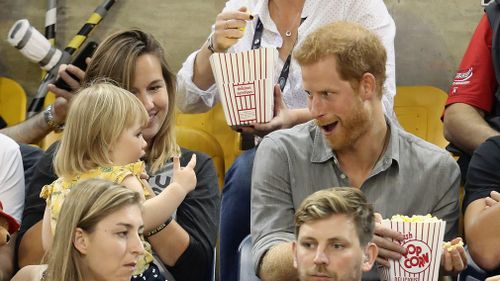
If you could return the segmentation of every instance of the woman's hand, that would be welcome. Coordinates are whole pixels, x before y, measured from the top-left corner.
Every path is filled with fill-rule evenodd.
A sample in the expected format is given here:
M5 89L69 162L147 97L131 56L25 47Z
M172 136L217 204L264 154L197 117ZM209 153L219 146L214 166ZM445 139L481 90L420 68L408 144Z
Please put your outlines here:
M236 43L245 34L246 21L253 19L253 16L247 12L247 7L242 7L235 11L224 11L217 15L215 25L215 30L213 35L212 40L213 47L216 52L224 52Z
M194 171L196 163L196 154L193 154L191 159L185 167L181 167L179 157L173 157L173 177L172 182L178 183L186 193L186 194L195 189L197 182L196 175Z

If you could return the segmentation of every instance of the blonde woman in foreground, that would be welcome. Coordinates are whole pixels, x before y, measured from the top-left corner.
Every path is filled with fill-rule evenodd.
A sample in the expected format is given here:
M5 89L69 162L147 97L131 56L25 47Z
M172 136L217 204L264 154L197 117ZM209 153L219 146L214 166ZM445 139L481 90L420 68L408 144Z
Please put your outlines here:
M48 258L48 265L32 265L24 267L15 275L12 281L48 280L55 281L86 281L107 280L111 281L130 280L139 259L145 253L141 238L143 230L142 207L142 200L140 194L117 184L105 180L91 179L75 185L67 196L62 207L57 229L55 233L53 246Z

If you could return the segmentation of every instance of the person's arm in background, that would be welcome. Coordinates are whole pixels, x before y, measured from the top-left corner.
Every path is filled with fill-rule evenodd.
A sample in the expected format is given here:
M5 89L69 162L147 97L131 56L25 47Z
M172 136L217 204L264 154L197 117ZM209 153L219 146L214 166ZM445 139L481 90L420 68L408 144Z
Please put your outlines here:
M276 281L297 279L297 272L293 265L291 241L295 239L293 227L294 209L291 191L290 173L288 169L286 153L273 139L265 137L259 146L256 153L252 176L251 213L252 255L254 268L262 280L271 280Z
M444 134L446 139L461 149L471 154L477 147L490 137L500 135L500 133L491 127L484 119L485 112L478 108L464 103L455 103L448 106L445 111L444 120Z
M8 281L13 276L15 267L14 264L14 254L15 242L17 237L17 233L13 233L10 240L6 245L0 246L0 281Z
M458 71L451 85L443 117L444 125L444 135L446 139L459 148L467 153L471 153L483 142L488 138L500 134L483 119L493 109L494 94L498 87L492 62L491 53L492 32L486 14L481 19L472 37L468 47L463 57Z
M493 137L484 142L475 152L472 157L467 175L467 181L465 186L464 209L465 207L464 225L465 235L469 251L474 261L482 268L486 270L492 270L500 266L500 234L500 175L497 170L500 165L500 137Z
M0 201L2 202L4 211L12 216L20 223L24 207L25 195L25 186L23 165L22 158L19 146L15 141L6 136L0 134Z
M23 122L14 125L0 130L0 132L10 137L19 143L32 144L38 143L40 141L48 134L56 128L49 126L44 117L44 111ZM69 108L69 103L72 97L72 93L56 87L52 84L49 84L48 89L57 96L52 108L53 121L58 124L64 124L67 112ZM67 82L70 87L76 91L80 86L78 82L69 75L66 70L82 79L85 73L80 69L71 65L61 65L61 66L58 72L59 76Z
M471 203L467 208L464 219L465 221L465 232L470 253L475 262L482 268L486 270L493 270L500 266L500 236L500 193L496 192L492 192L489 198L479 199Z
M28 144L37 143L54 129L48 125L44 118L43 112L40 113L25 121L6 128L0 130L0 133L4 134L10 137L16 141L20 143L24 143Z
M293 259L292 242L282 242L274 245L266 252L262 258L259 274L262 281L281 281L296 280L298 277L298 273L293 264Z
M209 60L212 53L208 48L210 40L215 52L225 52L235 44L247 33L253 33L253 31L245 31L246 21L251 20L251 15L247 12L246 8L241 7L240 1L228 1L222 12L217 15L209 39L202 45L200 49L192 53L183 64L177 75L177 84L176 105L183 113L199 113L208 111L216 104L216 92L214 82L214 78Z
M210 280L216 243L219 224L219 214L220 198L218 186L218 180L215 168L211 159L206 154L196 153L197 159L195 170L197 177L197 185L194 191L189 193L177 210L175 219L163 230L148 238L153 248L168 269L177 280ZM186 166L193 152L182 149L181 166ZM193 264L202 265L195 270L191 269Z
M12 216L19 222L21 218L24 205L25 191L23 167L19 145L6 136L0 135L0 202L2 202L4 212ZM6 245L0 246L0 281L6 280L10 280L14 272L14 252L17 233L14 233ZM4 236L2 240L6 238Z
M225 52L232 46L237 43L239 39L243 37L245 33L246 21L254 18L247 12L247 7L241 7L237 10L228 10L226 9L217 15L213 30L211 37L200 49L196 57L194 64L194 68L192 80L200 89L205 90L209 88L215 81L209 61L209 57L213 54L208 48L210 39L214 52Z

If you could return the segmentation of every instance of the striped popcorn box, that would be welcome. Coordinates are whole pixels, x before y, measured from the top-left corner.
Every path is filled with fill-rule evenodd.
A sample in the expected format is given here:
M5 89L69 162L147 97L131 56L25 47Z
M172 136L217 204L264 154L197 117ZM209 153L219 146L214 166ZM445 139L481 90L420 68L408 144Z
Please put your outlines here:
M235 53L214 53L210 58L210 62L215 79L219 92L220 98L227 123L231 126L238 125L247 125L255 123L265 123L270 121L273 117L274 98L273 91L273 87L275 75L275 64L278 58L278 53L276 49L272 48L260 48L248 51Z
M446 222L429 215L425 216L417 216L409 217L397 215L390 219L383 220L382 224L403 234L404 239L401 245L407 249L407 253L399 260L390 260L390 267L377 266L381 281L437 281L439 277L440 262L445 231Z

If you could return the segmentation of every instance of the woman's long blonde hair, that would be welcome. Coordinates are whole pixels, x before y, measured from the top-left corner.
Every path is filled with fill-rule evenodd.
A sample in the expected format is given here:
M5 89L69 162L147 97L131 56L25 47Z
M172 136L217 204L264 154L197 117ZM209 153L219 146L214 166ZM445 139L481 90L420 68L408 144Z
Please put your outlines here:
M104 81L99 81L83 89L74 97L67 117L66 124L60 146L54 159L54 166L56 174L60 177L71 176L87 172L92 169L112 165L110 150L117 141L124 130L136 124L143 126L147 124L149 116L143 105L136 96L124 89Z
M160 168L172 157L179 154L180 150L176 142L175 135L175 76L166 62L163 49L160 44L152 35L137 29L132 29L115 33L106 38L99 46L92 58L92 60L87 69L83 83L87 83L98 78L109 78L117 82L119 86L130 91L137 60L140 56L147 54L152 55L158 59L161 65L162 73L166 84L168 95L168 110L166 118L159 131L148 144L148 149L145 159L149 167L149 172L154 173Z
M66 198L62 206L60 215L55 233L53 247L49 255L48 261L47 278L44 280L57 281L85 281L82 270L82 256L74 246L73 242L76 228L80 228L86 232L91 233L99 222L107 216L125 207L132 205L136 205L142 208L141 197L138 193L112 182L98 179L92 179L80 183L74 186Z

